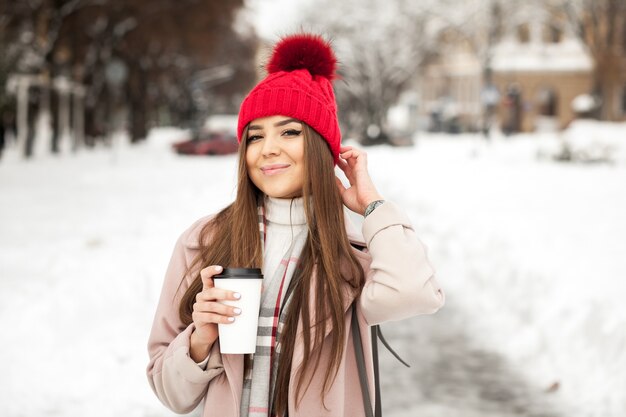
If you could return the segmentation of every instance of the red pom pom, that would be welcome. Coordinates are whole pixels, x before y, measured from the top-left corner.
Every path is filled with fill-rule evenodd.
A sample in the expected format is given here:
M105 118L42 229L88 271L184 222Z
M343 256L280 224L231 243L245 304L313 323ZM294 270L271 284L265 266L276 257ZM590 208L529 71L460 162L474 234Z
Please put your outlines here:
M267 67L269 73L281 71L293 71L299 69L306 69L313 75L319 75L331 80L336 77L335 71L337 60L333 51L328 41L324 40L321 36L310 34L298 34L286 37L280 40L276 45L269 63Z

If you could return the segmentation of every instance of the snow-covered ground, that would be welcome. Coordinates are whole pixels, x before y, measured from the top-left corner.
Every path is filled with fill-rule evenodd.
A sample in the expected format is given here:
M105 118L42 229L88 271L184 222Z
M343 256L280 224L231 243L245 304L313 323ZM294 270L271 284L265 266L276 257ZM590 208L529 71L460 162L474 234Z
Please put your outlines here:
M443 319L464 329L472 345L502 358L525 382L544 390L558 382L558 389L550 395L567 416L623 417L626 413L626 308L623 302L626 286L626 164L574 164L555 162L545 157L558 147L556 137L546 134L500 139L489 145L474 136L419 136L415 148L368 148L371 173L381 192L407 209L447 292L449 315L433 316L426 332L432 332ZM169 151L168 143L185 133L174 129L158 129L145 144L130 148L119 140L116 150L102 149L23 162L10 148L0 163L0 326L3 330L0 346L0 416L171 416L151 392L144 373L147 362L146 342L167 262L178 234L196 218L221 208L234 198L236 157L179 157ZM411 326L390 325L390 338L399 352L421 357L407 341L421 332L423 321L410 321ZM448 412L445 404L430 404L433 416L475 415ZM415 410L420 397L406 394L404 408ZM454 389L472 389L471 374L466 385Z

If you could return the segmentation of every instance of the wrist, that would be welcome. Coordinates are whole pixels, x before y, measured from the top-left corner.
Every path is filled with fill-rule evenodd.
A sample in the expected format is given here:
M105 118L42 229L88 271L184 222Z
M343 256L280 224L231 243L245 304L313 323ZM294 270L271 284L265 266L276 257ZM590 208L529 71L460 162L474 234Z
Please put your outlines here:
M214 341L209 343L199 340L199 336L195 331L191 333L190 339L189 354L192 359L196 362L200 362L207 357L210 351Z
M382 205L385 201L384 199L380 198L381 199L372 200L365 208L363 216L366 217L374 211L378 206Z
M375 193L369 194L359 200L359 201L362 205L362 208L361 213L363 213L366 208L372 203L375 201L380 200L386 200L381 195L376 192Z
M382 200L386 200L379 194L374 194L370 196L369 196L364 200L365 204L365 208L366 207L375 201Z

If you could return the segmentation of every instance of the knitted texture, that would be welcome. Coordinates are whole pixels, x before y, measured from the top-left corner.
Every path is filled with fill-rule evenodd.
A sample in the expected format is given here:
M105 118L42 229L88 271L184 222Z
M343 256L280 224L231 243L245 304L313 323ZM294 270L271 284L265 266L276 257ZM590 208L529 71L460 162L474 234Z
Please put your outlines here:
M278 42L274 49L268 66L269 74L253 88L241 104L238 122L238 139L241 143L244 128L254 119L277 115L281 115L297 119L309 125L327 141L336 163L338 159L341 137L337 116L337 106L332 84L335 77L336 58L328 42L318 35L300 34L287 37Z

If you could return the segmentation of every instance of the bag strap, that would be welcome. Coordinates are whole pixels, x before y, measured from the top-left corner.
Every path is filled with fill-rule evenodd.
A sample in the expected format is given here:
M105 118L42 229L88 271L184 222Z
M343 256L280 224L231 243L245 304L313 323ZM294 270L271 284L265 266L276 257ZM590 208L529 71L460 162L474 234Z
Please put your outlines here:
M375 405L376 411L376 416L372 408L370 396L366 372L363 348L357 316L356 309L356 299L352 305L352 332L353 342L357 364L364 406L366 417L378 417L381 415L379 410L380 406L379 381L376 375L378 365L377 351L374 357L375 371L375 377L376 395L377 401ZM372 336L374 337L376 333L372 332ZM372 351L374 356L374 347Z
M380 325L374 325L376 326L372 326L372 331L376 331L378 337L388 351L401 363L408 368L412 367L398 355L389 344L384 337L381 329ZM373 344L375 342L374 337L372 340Z
M374 371L375 389L375 404L374 417L382 417L382 411L381 409L382 405L380 385L378 352L377 329L379 329L379 324L371 327L370 331L371 335L372 348L373 364Z
M384 337L379 325L371 326L371 337L375 387L375 410L372 410L369 389L366 372L363 348L358 321L356 309L357 299L352 303L352 332L353 342L357 364L366 417L382 417L382 407L379 372L378 347L378 338L383 344L392 354L397 360L407 367L411 366L399 356L391 347Z

